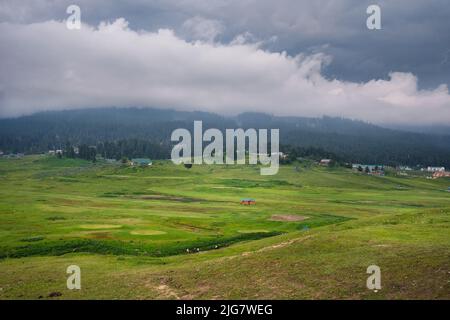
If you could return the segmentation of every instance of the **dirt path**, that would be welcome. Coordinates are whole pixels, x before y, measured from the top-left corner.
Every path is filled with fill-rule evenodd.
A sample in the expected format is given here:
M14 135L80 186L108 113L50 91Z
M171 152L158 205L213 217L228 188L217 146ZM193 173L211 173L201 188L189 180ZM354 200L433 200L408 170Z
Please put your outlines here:
M240 255L243 256L248 256L252 254L268 251L270 250L282 248L294 244L292 243L302 242L308 239L312 238L312 235L304 237L302 237L293 239L273 245L265 247L262 248L254 251L244 252Z
M254 254L268 251L278 249L289 246L293 244L305 241L313 237L314 236L310 235L296 238L276 244L264 247L257 250L244 252L240 254L211 260L206 263L216 263L220 261L226 260L230 260L239 257L245 257L250 256ZM168 280L163 278L160 282L160 284L154 287L159 293L162 299L175 299L177 300L190 299L196 296L191 293L180 296L175 289L172 288L167 284ZM202 291L207 290L206 286Z
M176 292L167 285L165 284L161 284L155 288L159 291L159 293L165 298L175 298L176 300L180 300L180 298Z

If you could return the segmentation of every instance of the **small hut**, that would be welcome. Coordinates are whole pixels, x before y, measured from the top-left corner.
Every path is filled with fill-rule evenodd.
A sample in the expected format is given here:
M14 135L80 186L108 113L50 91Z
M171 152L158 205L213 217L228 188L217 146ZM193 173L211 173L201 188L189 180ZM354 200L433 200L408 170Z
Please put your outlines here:
M319 164L322 166L330 166L332 162L332 160L330 159L322 159Z
M241 199L240 204L243 205L254 205L256 204L256 200L251 198L243 198L245 199Z

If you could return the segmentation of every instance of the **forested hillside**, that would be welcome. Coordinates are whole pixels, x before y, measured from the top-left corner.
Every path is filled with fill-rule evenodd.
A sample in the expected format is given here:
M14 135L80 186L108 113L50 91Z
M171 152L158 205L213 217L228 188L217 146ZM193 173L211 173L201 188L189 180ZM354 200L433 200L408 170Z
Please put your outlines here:
M283 150L292 147L302 147L305 153L314 153L318 156L332 155L342 162L354 162L388 164L429 165L441 165L450 167L450 135L417 133L388 129L359 121L330 117L314 118L292 117L276 117L265 114L253 113L246 113L233 117L225 117L214 114L201 112L182 112L171 110L128 108L106 108L51 112L44 112L17 118L0 120L0 150L7 154L11 152L38 153L45 152L51 149L63 149L66 144L96 146L99 154L111 158L119 158L123 156L148 156L156 159L169 157L172 144L170 137L173 130L179 128L192 129L194 120L202 120L204 129L217 128L223 130L227 128L279 128Z

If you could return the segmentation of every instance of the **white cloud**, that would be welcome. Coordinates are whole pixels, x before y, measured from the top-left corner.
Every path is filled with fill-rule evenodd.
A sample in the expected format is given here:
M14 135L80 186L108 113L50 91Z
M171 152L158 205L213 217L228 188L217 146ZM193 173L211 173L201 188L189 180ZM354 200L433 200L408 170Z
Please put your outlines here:
M271 52L263 50L255 44L235 41L229 44L212 43L213 35L206 41L188 42L176 36L172 30L163 29L153 33L131 31L123 18L111 23L103 23L96 28L84 24L81 30L67 30L63 22L51 21L26 25L6 23L0 23L0 116L11 116L30 113L35 111L108 106L143 106L168 107L183 110L199 110L230 114L246 111L256 111L282 115L320 116L328 115L362 119L377 123L450 123L450 96L445 84L433 90L418 90L416 77L409 73L391 73L389 80L372 80L365 83L357 83L326 79L321 73L323 65L332 63L330 57L320 52L309 55L290 56L283 52Z
M185 21L182 26L182 33L186 38L194 40L203 40L209 42L213 42L224 30L223 24L216 20L205 19L204 17L196 16Z

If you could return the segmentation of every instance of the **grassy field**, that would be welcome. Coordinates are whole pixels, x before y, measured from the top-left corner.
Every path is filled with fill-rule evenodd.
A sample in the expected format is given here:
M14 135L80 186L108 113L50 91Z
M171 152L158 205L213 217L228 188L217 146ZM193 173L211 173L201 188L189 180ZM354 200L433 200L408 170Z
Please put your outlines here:
M369 176L341 168L322 168L309 163L282 166L276 176L261 176L258 166L195 166L191 169L161 161L148 168L138 168L41 156L28 156L21 159L0 159L0 299L46 299L53 293L58 293L56 299L321 299L450 299L450 193L446 191L450 184L450 179L429 180L424 177L397 176L394 172L383 177ZM366 288L366 268L373 263L381 267L382 289L375 293ZM80 266L82 275L82 290L66 289L66 267L73 264ZM239 200L248 197L257 199L256 206L241 206Z

